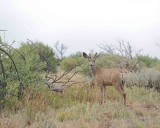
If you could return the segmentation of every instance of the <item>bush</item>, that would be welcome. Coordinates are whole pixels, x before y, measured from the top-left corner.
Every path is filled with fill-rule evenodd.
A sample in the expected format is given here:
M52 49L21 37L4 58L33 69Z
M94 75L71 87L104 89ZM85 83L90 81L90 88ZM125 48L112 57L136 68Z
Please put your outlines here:
M72 67L73 67L78 64L78 63L77 59L69 57L67 58L63 60L62 60L61 64L61 68L64 70L67 70L71 68Z
M74 66L79 65L76 69L82 73L84 75L91 76L91 73L90 68L86 59L82 57L82 53L78 52L74 54L72 54L72 55L68 57L63 60L62 59L61 66L62 70L67 70L74 67Z
M34 82L35 83L41 81L41 75L44 71L48 71L55 72L56 70L56 64L53 49L46 45L40 42L37 42L33 44L27 43L22 43L20 48L16 49L25 57L25 62L22 57L17 52L13 51L13 56L16 61L17 67L18 65L19 72L24 83L27 85Z
M139 60L142 64L143 62L143 65L149 68L151 68L155 67L160 64L160 61L156 58L152 58L148 56L142 56L142 55L138 57Z
M12 104L14 104L16 100L22 98L23 93L23 89L24 89L32 84L36 85L40 85L42 81L41 73L42 74L46 71L50 71L55 72L56 70L56 66L53 49L48 46L40 42L32 43L33 44L27 43L22 43L20 48L16 49L8 47L8 45L3 43L0 39L1 48L0 55L1 65L0 73L1 71L0 82L0 109L6 106L12 106Z
M152 69L143 69L145 70L140 70L142 71L134 73L130 73L126 76L125 81L126 81L126 85L129 87L135 86L149 88L153 88L157 90L158 91L160 91L160 72L156 70Z
M107 54L104 54L100 55L100 56L97 60L97 62L96 62L99 67L106 67L111 68L116 66L116 64L111 56Z

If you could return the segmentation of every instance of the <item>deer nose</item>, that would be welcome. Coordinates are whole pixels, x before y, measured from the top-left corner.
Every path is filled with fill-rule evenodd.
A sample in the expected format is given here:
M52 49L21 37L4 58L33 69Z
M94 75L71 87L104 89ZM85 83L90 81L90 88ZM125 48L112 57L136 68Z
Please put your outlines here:
M93 66L92 62L91 64L90 62L90 66Z

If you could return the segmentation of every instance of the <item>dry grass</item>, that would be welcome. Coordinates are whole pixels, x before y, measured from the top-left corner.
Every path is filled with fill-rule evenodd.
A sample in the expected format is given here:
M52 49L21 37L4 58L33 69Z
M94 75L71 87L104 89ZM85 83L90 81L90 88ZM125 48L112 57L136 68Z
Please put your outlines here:
M99 103L101 97L99 87L96 87L91 90L89 86L87 85L76 87L72 86L66 89L63 94L58 94L50 92L49 90L43 87L35 88L28 88L22 101L18 101L9 108L11 109L4 109L0 116L0 128L160 128L160 94L152 90L148 91L144 88L140 88L134 87L132 89L126 88L127 96L127 106L123 106L122 97L117 93L113 87L107 87L107 97L105 105Z

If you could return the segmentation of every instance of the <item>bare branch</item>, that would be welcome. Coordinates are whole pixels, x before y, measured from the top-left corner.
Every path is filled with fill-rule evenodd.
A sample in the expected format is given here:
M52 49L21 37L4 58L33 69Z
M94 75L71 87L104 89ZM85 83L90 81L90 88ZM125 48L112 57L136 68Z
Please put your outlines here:
M53 87L54 88L55 87L56 89L55 90L53 89L51 90L54 91L58 92L60 91L57 91L57 89L59 90L60 89L61 90L60 93L62 90L63 92L62 88L64 89L64 86L67 86L70 82L70 85L73 85L75 83L84 83L82 82L77 82L72 80L72 78L78 73L83 71L77 70L78 65L79 66L81 65L79 64L77 65L76 65L73 67L72 67L69 69L63 72L61 76L60 74L59 78L58 76L54 74L55 75L48 75L46 76L47 80L46 82L45 80L45 85L46 83L49 88ZM63 77L67 76L70 72L71 73L72 71L72 75L67 78L67 80L65 80L61 81ZM60 84L62 84L58 86L60 87L57 87L57 84Z
M67 46L63 45L65 44L60 44L60 42L58 40L57 42L54 46L55 50L56 50L56 54L57 58L61 61L64 57L64 55L67 49Z
M137 58L139 54L142 50L139 50L138 52L134 50L132 46L131 46L129 42L126 42L123 40L119 41L118 40L118 45L116 46L111 45L107 44L107 42L105 42L105 43L100 45L99 48L100 48L110 55L111 55L111 56L115 61L121 68L121 66L130 70L132 70L136 69L136 66L138 62L138 59ZM135 61L133 65L133 62L131 65L131 61L135 60L133 61Z

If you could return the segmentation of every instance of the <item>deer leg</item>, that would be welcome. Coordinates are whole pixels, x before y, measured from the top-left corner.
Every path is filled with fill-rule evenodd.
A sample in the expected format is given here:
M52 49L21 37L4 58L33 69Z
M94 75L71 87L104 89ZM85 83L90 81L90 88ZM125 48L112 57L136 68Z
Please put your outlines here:
M105 103L106 93L106 86L103 85L103 103Z
M102 97L100 98L102 98L101 103L105 103L106 91L106 86L101 86Z
M103 86L100 86L101 92L101 105L103 102Z
M124 93L124 84L120 84L121 89Z
M126 104L126 93L124 91L124 85L122 84L117 84L115 87L115 88L119 94L120 93L123 97L125 106Z
M126 104L126 94L124 90L124 84L122 84L120 85L122 92L123 90L123 96L125 106Z

